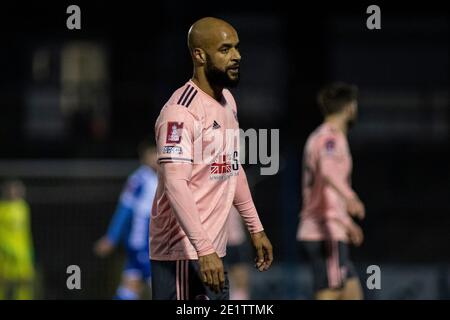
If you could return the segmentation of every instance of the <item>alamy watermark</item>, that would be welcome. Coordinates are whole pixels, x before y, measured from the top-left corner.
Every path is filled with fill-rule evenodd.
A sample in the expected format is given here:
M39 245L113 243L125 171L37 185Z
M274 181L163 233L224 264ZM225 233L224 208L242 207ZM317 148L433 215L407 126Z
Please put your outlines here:
M381 288L381 268L377 265L371 265L367 267L366 271L367 275L369 275L366 281L366 287L370 290L375 290L373 289L380 290Z
M71 5L67 7L66 12L66 13L71 15L66 19L66 25L69 30L71 30L75 29L80 30L81 28L81 10L79 6L77 5Z
M66 273L70 275L67 277L66 284L67 289L72 290L76 289L79 290L81 289L81 270L79 266L77 265L71 265L67 267L66 272Z
M167 122L166 136L160 138L165 139L166 145L161 145L159 152L169 157L164 159L178 159L191 161L194 164L211 165L211 174L219 178L224 175L235 175L239 169L239 164L261 164L260 175L275 175L279 170L280 158L279 151L280 147L279 144L280 140L279 129L250 129L246 130L240 129L229 129L219 130L220 124L214 128L204 129L201 123L196 120L191 131L181 122Z
M366 27L370 30L379 29L377 30L381 29L381 10L379 6L375 5L369 5L366 11L367 14L372 14L367 18L366 23Z

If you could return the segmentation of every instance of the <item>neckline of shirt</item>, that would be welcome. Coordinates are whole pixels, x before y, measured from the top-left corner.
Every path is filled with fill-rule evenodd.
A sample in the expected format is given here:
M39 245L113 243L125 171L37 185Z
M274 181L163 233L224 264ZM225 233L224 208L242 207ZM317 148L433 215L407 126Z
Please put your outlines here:
M344 135L345 136L343 132L338 128L332 124L328 122L324 122L323 125L325 128L335 134L342 135Z
M227 105L227 101L223 93L224 88L222 91L222 98L223 104L215 99L209 95L196 85L194 81L191 79L189 79L188 83L196 89L204 96L211 100L215 103L219 105L220 107L224 107Z

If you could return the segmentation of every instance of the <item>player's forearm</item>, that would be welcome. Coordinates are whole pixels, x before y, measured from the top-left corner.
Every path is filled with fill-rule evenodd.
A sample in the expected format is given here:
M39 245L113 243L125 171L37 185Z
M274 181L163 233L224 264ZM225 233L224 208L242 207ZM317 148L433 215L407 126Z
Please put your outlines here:
M181 227L196 250L198 255L201 256L213 253L215 250L208 236L201 225L199 212L192 193L188 186L187 181L180 175L174 172L168 172L168 170L164 170L165 190L172 209Z
M347 214L345 215L334 216L330 217L330 220L333 220L342 225L345 229L346 230L350 230L354 223L353 219L350 217L351 216Z
M253 201L246 176L242 166L240 166L239 173L233 204L236 208L242 217L250 233L256 233L264 230Z
M119 242L123 234L125 226L131 217L132 213L132 209L126 206L121 202L118 206L108 229L107 234L108 239L115 244Z

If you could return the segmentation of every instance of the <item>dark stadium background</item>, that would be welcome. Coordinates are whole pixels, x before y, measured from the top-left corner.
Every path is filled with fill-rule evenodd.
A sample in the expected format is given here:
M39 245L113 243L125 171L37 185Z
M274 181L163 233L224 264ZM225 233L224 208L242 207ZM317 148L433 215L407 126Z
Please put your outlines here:
M166 99L191 76L192 67L186 46L186 33L191 23L202 16L216 16L231 22L239 32L242 55L242 80L236 92L241 128L280 129L280 171L276 176L258 177L258 165L247 166L256 204L267 232L275 247L275 262L272 270L264 274L252 274L252 298L294 299L311 297L311 273L297 251L295 236L301 202L299 185L302 148L307 136L322 121L315 102L316 90L328 82L338 80L354 83L360 87L359 121L349 136L354 162L353 185L367 206L367 219L362 223L365 233L365 244L352 252L365 288L366 267L373 264L381 266L382 290L366 291L366 297L372 299L450 299L450 168L449 15L446 8L431 3L390 5L380 3L383 29L371 31L366 28L366 4L321 4L296 7L284 4L205 1L123 2L78 2L71 3L44 3L2 4L0 11L0 178L20 177L27 185L36 261L38 297L42 299L109 299L119 281L123 251L104 260L94 257L91 246L105 231L126 176L136 165L136 145L144 138L152 138L154 122ZM82 269L82 290L66 289L66 268L74 263ZM81 8L82 30L66 29L66 7L77 3Z

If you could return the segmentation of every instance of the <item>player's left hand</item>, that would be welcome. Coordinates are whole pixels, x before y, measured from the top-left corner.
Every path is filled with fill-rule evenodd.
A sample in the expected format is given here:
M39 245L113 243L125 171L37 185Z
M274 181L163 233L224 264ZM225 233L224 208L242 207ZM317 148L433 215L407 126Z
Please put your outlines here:
M347 209L350 215L359 219L362 220L365 218L365 207L363 203L359 198L360 197L356 196L352 198L347 200Z
M265 271L269 269L272 263L273 259L273 251L272 246L264 231L253 234L251 234L252 242L258 256L255 259L255 266L260 272Z
M364 239L363 231L362 230L360 226L355 223L353 223L349 225L347 232L349 236L351 243L356 246L359 247L362 243Z

